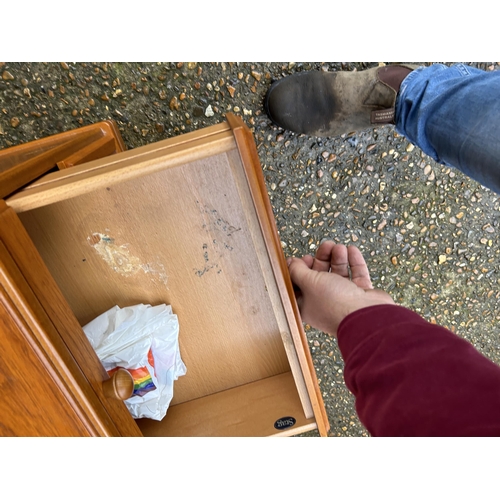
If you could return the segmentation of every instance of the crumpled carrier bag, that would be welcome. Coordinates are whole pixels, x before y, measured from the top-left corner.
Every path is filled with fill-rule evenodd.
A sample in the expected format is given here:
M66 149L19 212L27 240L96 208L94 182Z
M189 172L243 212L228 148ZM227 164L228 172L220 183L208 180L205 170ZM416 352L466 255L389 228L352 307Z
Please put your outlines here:
M111 375L120 368L125 368L130 372L134 380L134 394L124 402L134 418L148 418L160 420L164 417L173 396L174 381L186 373L186 368L181 359L178 340L179 330L178 319L170 306L164 304L156 306L140 304L134 306L122 308L115 306L99 316L83 327L85 333L107 372Z

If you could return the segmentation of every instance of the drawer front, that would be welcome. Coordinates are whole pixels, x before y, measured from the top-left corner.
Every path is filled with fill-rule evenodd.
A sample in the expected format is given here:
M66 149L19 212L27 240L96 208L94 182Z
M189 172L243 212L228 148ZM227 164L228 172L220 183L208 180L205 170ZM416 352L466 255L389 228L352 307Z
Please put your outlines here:
M111 399L104 395L102 383L110 378L104 369L22 225L14 212L1 201L0 210L0 270L2 302L2 347L8 349L2 353L4 368L8 373L1 374L9 380L11 376L20 392L30 386L23 396L4 402L11 410L2 413L1 421L7 435L19 431L19 435L64 435L141 436L140 431L122 401ZM8 358L14 356L18 365L18 375L12 371L16 366ZM7 416L17 414L17 424L12 424Z
M60 382L50 362L45 356L39 345L32 338L30 329L19 310L14 305L4 285L4 273L2 272L0 291L0 343L1 347L0 382L2 389L2 397L0 401L1 422L0 429L0 436L22 436L26 437L41 436L63 436L67 437L96 435L97 431L73 403L72 396ZM0 248L0 253L4 252L5 248Z

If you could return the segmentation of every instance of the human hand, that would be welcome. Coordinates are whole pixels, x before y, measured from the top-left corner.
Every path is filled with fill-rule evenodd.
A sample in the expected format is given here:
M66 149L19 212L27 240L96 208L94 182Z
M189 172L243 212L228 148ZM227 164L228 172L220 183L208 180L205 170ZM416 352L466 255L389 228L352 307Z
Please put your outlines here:
M343 319L354 311L377 304L394 304L392 298L385 292L373 288L366 263L359 249L353 246L348 247L330 241L326 241L319 246L315 256L307 255L301 258L293 258L287 259L290 275L293 283L298 289L296 296L302 320L317 329L336 337L338 327Z

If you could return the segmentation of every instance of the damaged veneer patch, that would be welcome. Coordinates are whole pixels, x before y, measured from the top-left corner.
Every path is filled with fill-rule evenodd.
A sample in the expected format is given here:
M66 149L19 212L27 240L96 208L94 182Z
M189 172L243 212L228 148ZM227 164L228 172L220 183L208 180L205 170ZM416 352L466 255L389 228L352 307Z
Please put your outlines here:
M165 285L167 285L168 277L165 272L163 264L159 263L154 264L150 263L143 264L139 258L130 254L126 244L121 245L117 245L114 239L107 234L99 233L94 233L86 239L109 267L114 271L126 277L132 276L141 271L147 274L152 274L157 278Z

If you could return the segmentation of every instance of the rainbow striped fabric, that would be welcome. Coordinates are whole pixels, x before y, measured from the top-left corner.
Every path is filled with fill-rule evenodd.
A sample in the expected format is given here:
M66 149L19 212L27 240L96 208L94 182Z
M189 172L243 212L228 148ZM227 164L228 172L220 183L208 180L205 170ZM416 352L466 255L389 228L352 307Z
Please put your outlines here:
M150 373L146 366L134 369L126 368L128 372L132 375L134 382L134 389L132 397L137 396L143 396L149 392L156 390L156 386L154 384ZM106 373L110 376L121 367L116 367Z

